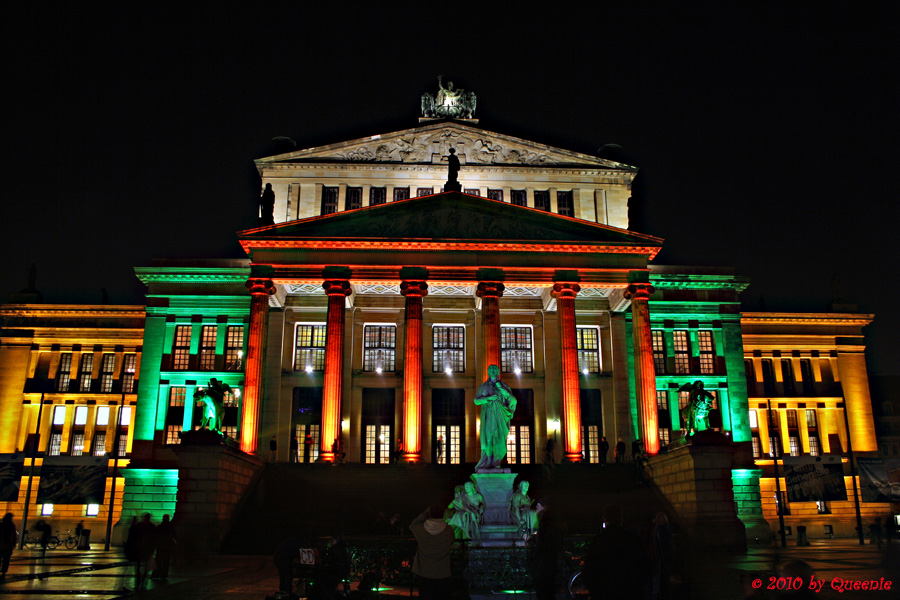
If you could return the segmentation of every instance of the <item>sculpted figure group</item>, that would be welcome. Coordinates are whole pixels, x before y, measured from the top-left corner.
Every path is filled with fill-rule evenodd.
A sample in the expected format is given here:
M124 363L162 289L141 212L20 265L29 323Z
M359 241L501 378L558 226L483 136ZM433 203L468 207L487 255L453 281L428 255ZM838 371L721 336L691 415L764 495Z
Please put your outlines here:
M705 390L703 382L698 380L690 384L683 385L678 392L688 391L690 394L690 399L689 404L682 409L680 413L686 435L692 435L698 432L707 430L710 427L708 419L709 412L712 408L713 397L711 393Z
M476 96L474 92L455 88L453 82L449 81L446 88L442 82L442 76L438 76L439 90L436 95L426 93L422 95L421 102L422 116L426 118L443 117L473 119L476 106Z
M203 403L203 415L201 423L201 428L207 428L211 431L221 433L224 413L224 401L225 395L231 391L231 387L214 378L210 380L207 388L197 390L194 395L195 402L199 401Z
M519 531L524 534L529 536L537 530L538 526L538 517L537 510L533 507L534 502L528 495L528 490L530 485L528 481L521 481L516 489L512 494L509 501L510 521L519 527Z
M453 527L457 539L479 539L485 505L484 498L478 491L474 482L469 481L455 488L455 497L446 511L446 522Z

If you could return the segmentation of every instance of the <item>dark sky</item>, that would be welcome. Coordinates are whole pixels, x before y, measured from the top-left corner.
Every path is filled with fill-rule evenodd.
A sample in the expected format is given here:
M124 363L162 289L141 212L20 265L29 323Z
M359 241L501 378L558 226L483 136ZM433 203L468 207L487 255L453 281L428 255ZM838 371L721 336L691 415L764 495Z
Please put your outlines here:
M605 143L621 144L625 161L641 167L635 186L632 229L667 238L658 264L728 265L752 279L743 307L756 311L762 295L768 310L822 311L831 299L833 275L838 275L840 297L877 316L868 331L870 372L899 375L896 335L900 318L892 306L895 268L891 251L897 223L900 46L896 3L866 3L859 9L797 3L643 9L612 7L533 12L520 3L439 3L448 10L439 14L424 3L333 3L327 8L296 1L281 11L254 3L241 7L185 3L152 6L19 3L5 10L2 28L5 101L1 299L25 286L29 263L38 263L38 287L48 302L99 302L105 286L113 303L142 303L144 291L131 270L155 257L242 256L233 232L253 225L259 181L251 160L272 153L271 137L286 134L305 147L416 126L420 93L435 90L439 73L476 93L481 127L592 154Z

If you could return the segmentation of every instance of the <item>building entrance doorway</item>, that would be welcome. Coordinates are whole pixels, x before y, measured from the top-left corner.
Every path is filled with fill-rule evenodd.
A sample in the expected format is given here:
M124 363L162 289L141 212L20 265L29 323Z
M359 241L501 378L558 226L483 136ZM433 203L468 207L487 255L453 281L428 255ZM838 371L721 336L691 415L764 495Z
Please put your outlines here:
M596 464L601 462L600 451L600 439L603 435L601 394L600 390L590 389L580 389L580 399L582 423L582 443L585 462Z
M464 445L463 441L465 434L465 389L434 389L432 393L432 463L442 465L456 465L464 462Z
M361 461L365 464L389 464L394 446L395 390L391 388L363 388L362 422L363 440Z
M296 448L293 448L294 442L290 439L289 462L310 464L318 461L320 446L321 417L323 393L323 387L298 387L294 389L292 408L292 433L296 440Z
M534 442L532 434L533 428L533 389L511 389L517 400L517 407L511 422L507 442L507 455L506 459L508 464L532 464L534 454Z

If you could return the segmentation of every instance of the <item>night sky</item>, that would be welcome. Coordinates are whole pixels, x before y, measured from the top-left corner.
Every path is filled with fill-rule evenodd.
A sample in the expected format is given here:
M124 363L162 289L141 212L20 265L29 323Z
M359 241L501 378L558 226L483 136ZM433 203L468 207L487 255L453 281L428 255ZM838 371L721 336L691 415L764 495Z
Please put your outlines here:
M1 300L26 286L28 265L37 262L37 286L47 302L100 302L103 287L113 304L143 303L143 289L131 270L155 257L242 257L234 232L254 225L260 183L251 160L274 153L271 137L292 136L301 148L415 127L421 92L435 91L437 74L477 93L479 127L592 154L609 142L623 146L621 160L641 167L633 190L632 229L667 239L656 264L729 265L753 281L743 298L745 310L758 310L762 296L767 310L824 311L831 298L835 274L840 298L877 317L868 331L870 373L900 375L896 339L900 317L893 307L896 269L889 240L897 238L900 42L897 3L865 3L863 9L795 3L644 9L609 7L532 12L522 4L333 3L329 8L296 1L286 9L166 3L163 7L69 3L18 3L5 10L3 25L4 132Z

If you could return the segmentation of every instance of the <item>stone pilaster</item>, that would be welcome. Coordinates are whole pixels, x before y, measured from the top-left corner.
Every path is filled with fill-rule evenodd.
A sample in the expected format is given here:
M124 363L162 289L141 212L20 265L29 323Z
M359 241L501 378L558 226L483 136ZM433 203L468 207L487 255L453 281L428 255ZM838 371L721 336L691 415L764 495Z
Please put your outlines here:
M477 286L476 295L482 299L483 334L484 346L484 358L482 370L481 382L488 379L487 369L491 365L500 366L500 327L499 300L505 289L504 283L494 281L482 281Z

